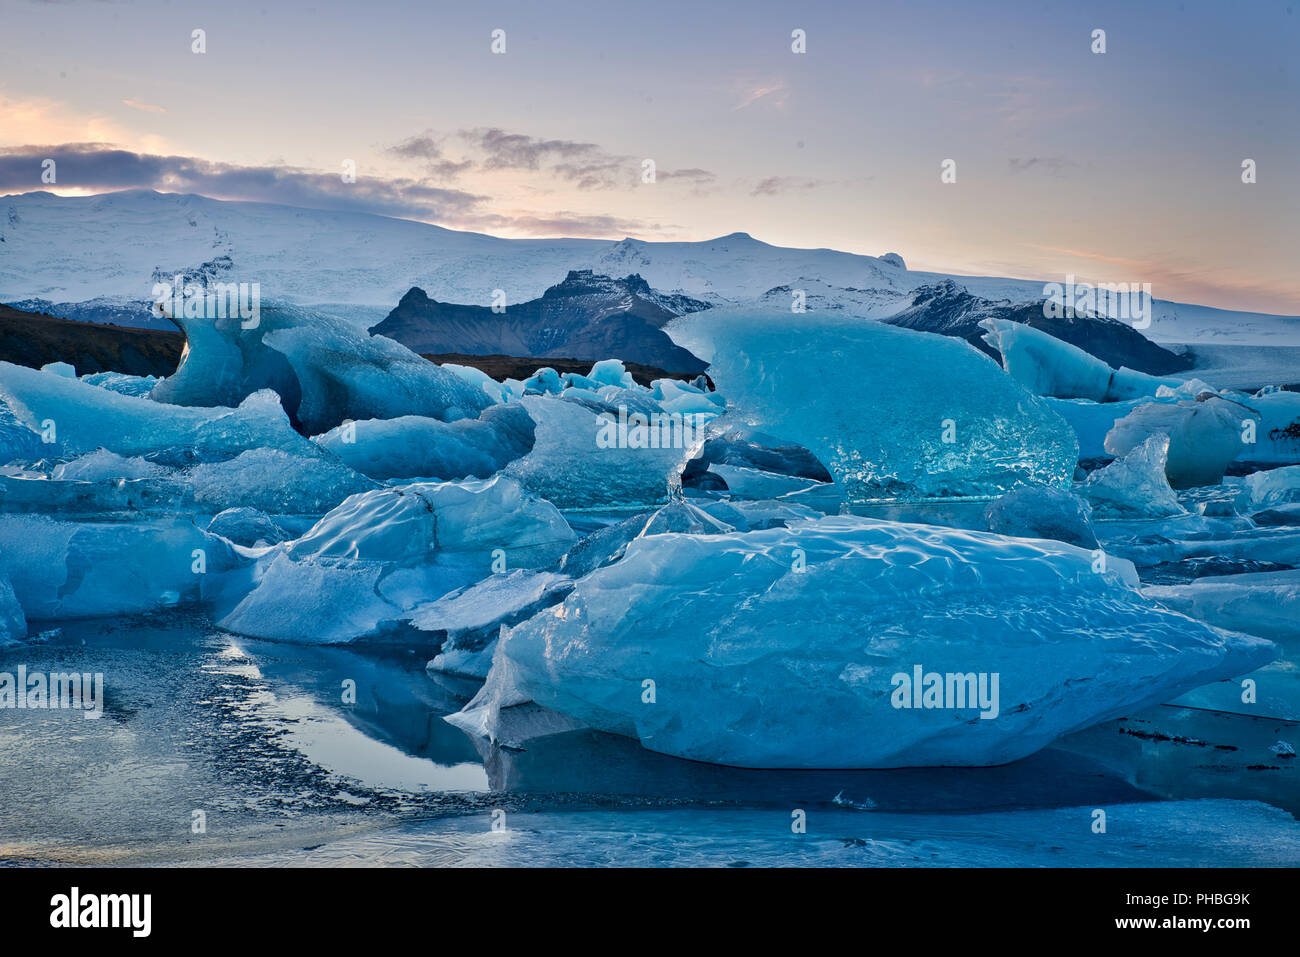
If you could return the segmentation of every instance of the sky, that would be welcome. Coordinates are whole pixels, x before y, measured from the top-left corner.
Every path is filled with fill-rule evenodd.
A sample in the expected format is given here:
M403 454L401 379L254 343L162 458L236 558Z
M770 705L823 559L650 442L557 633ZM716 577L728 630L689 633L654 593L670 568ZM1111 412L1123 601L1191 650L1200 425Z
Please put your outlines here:
M741 231L778 245L901 254L912 269L1036 279L1151 283L1156 299L1300 315L1300 11L1300 0L1111 3L765 2L396 2L0 0L0 195L42 189L73 195L140 187L319 208L361 210L509 237L585 236L695 241ZM57 159L57 183L41 183L41 159ZM955 182L940 181L945 159L955 161ZM1255 183L1241 182L1246 159L1255 160ZM806 53L792 50L794 30L804 31ZM1095 30L1105 30L1105 53L1093 52ZM504 31L504 53L492 52L494 30ZM204 30L205 53L194 53L194 30ZM344 182L344 162L355 163L355 182ZM645 161L654 161L654 182L644 182Z

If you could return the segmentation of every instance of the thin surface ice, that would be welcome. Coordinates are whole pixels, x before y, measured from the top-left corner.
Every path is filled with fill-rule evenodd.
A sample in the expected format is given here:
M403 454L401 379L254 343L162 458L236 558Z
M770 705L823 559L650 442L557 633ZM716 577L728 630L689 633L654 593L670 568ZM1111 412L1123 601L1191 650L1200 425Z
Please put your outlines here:
M674 321L667 329L674 340L698 355L711 358L710 374L738 417L786 441L800 443L831 471L850 501L1000 494L1022 484L1062 485L1073 475L1078 447L1071 428L1039 398L1030 394L987 357L964 341L882 325L851 316L727 308L689 315Z

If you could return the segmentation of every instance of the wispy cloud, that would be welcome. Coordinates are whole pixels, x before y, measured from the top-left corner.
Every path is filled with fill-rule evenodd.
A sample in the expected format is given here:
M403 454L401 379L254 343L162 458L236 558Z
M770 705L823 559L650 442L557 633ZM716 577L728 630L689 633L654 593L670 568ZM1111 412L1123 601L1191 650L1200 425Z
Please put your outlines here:
M739 102L732 109L737 111L745 109L760 101L765 100L770 104L776 106L782 106L786 101L788 94L784 79L749 87L745 90Z
M750 191L752 196L774 196L784 193L811 190L827 184L828 181L819 179L788 176L772 176L760 180Z
M127 98L122 101L124 105L145 112L160 114L164 114L167 112L165 108L144 102L134 98Z

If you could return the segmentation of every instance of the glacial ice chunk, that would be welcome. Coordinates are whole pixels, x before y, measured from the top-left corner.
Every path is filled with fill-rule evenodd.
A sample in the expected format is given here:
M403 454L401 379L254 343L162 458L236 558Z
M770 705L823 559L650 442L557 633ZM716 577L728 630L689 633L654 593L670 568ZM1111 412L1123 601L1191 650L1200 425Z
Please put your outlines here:
M1095 573L1091 552L1061 543L839 516L786 528L714 536L656 535L634 540L622 560L582 578L564 602L503 633L485 688L462 712L447 719L468 731L492 735L500 709L528 701L598 729L635 738L650 750L725 765L772 768L854 768L1001 764L1029 755L1062 735L1161 702L1197 685L1252 671L1276 657L1276 646L1260 639L1223 632L1154 605L1139 593L1134 568L1119 558Z
M0 396L21 423L39 434L49 434L55 441L45 445L47 456L58 450L65 456L76 456L103 448L123 456L147 455L169 447L189 449L200 460L227 459L248 448L278 448L307 455L317 454L314 446L292 429L276 394L266 391L252 394L236 408L194 408L167 405L153 400L116 393L87 384L0 361Z
M489 407L476 419L462 419L449 424L427 417L412 416L348 423L314 439L356 471L378 480L419 478L445 480L472 477L487 478L529 451L534 444L534 424L525 409L516 404Z
M1117 422L1105 440L1105 450L1113 456L1123 456L1155 433L1164 433L1169 439L1165 473L1173 489L1220 484L1228 466L1243 450L1242 436L1248 422L1258 422L1258 413L1236 402L1211 393L1202 393L1197 399L1175 403L1150 402L1139 406Z
M1184 585L1155 585L1144 588L1144 594L1173 610L1216 626L1286 643L1290 645L1300 638L1300 570L1289 570L1204 577Z
M561 398L528 396L518 401L535 423L535 441L529 453L507 465L501 473L520 483L523 487L565 509L658 505L668 501L671 486L679 486L682 469L704 436L691 417L664 413L662 419L634 419L635 413L620 417L608 412L598 414L580 404Z
M1062 485L1074 474L1078 447L1068 423L965 341L898 328L850 316L738 308L711 310L678 318L667 329L676 342L699 356L711 358L710 374L738 417L786 441L801 443L832 472L850 501L941 496L996 495L1022 484Z
M1057 540L1085 548L1096 549L1098 542L1090 521L1091 507L1085 500L1068 490L1043 487L1024 487L1010 492L988 505L984 513L987 526L991 532L1008 536Z
M1001 354L1005 370L1035 395L1062 398L1078 398L1107 402L1155 395L1160 386L1179 387L1181 380L1153 376L1126 368L1112 369L1108 364L1079 348L1023 323L990 317L980 321L980 327L986 330L984 340Z
M1185 513L1166 477L1166 459L1170 440L1164 432L1157 432L1108 465L1091 473L1080 488L1091 503L1097 518L1160 518Z
M160 608L198 602L213 602L246 586L239 572L248 563L234 552L229 543L200 530L187 520L163 520L147 522L64 522L46 516L0 514L0 560L28 620L67 619L136 614Z
M1291 504L1300 503L1300 464L1252 473L1243 478L1244 491L1251 509L1263 510Z
M474 416L493 401L482 388L422 358L390 338L370 335L342 318L285 305L263 306L258 323L246 328L240 318L210 319L174 318L186 334L187 344L177 371L159 384L151 395L157 400L187 406L230 405L261 389L271 389L280 396L288 413L310 434L320 434L350 419L393 418L404 415L424 415L448 421Z
M249 547L278 544L291 539L292 535L265 513L253 508L242 506L224 510L215 515L207 525L207 532L242 546Z
M352 496L326 515L305 535L282 548L255 589L219 624L226 629L255 637L310 643L336 643L402 632L402 621L417 604L432 600L501 570L540 568L556 563L576 537L554 506L530 495L508 479L495 478L454 483L421 483L381 489Z

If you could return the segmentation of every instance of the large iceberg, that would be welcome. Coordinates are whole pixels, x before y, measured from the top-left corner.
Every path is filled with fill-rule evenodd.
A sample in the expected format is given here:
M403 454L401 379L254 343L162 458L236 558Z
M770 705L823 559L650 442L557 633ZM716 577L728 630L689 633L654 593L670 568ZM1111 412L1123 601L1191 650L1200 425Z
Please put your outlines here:
M249 448L277 448L306 455L316 454L316 447L293 430L277 396L273 391L256 392L243 400L237 408L194 408L168 405L144 398L117 393L81 382L0 361L0 396L19 422L46 440L46 454L79 455L103 448L123 456L142 456L168 448L185 449L198 460L226 460Z
M60 521L42 515L0 515L0 571L5 571L28 620L67 619L134 614L182 604L221 601L247 587L244 573L248 563L225 540L206 533L183 519L133 523Z
M1258 413L1237 402L1205 391L1194 399L1175 403L1149 402L1136 407L1125 417L1117 421L1105 440L1106 452L1120 458L1149 439L1153 434L1162 433L1168 437L1166 474L1172 488L1183 488L1219 484L1228 466L1244 450L1243 438L1259 420Z
M1062 485L1074 474L1078 447L1068 423L967 342L888 326L851 316L742 309L714 310L676 319L667 329L674 340L694 353L711 359L710 374L738 417L755 427L806 447L831 471L850 501L941 496L996 495L1022 484Z
M282 547L253 591L219 624L230 631L261 638L327 644L410 632L404 621L414 607L496 573L544 567L557 563L576 537L554 505L533 497L505 478L458 482L422 483L382 489L352 496L322 518L304 536Z
M582 578L568 599L502 634L487 684L464 711L447 719L471 733L492 736L502 710L531 703L604 731L635 737L648 749L691 759L745 767L831 768L1001 764L1029 755L1062 735L1157 703L1201 684L1249 672L1275 658L1276 647L1261 639L1226 633L1153 605L1139 593L1134 567L1116 558L1099 567L1091 552L1059 543L840 516L779 529L708 536L669 534L637 538L622 560Z
M239 317L211 319L173 318L186 334L187 344L177 371L154 388L152 398L177 405L233 405L260 389L270 389L280 395L289 414L310 434L320 434L350 419L357 420L419 415L450 421L474 416L493 402L483 389L425 359L385 336L371 336L342 318L285 305L263 306L256 324L244 323Z
M477 419L464 419L449 423L428 417L412 416L349 423L316 437L316 441L358 472L379 480L417 478L447 480L471 477L487 478L532 449L534 442L534 423L524 408L517 404L488 407Z
M984 341L1001 354L1005 370L1036 395L1068 399L1078 398L1107 402L1155 395L1159 386L1177 387L1181 380L1153 376L1127 368L1113 369L1108 364L1079 348L1023 323L990 317L980 321L979 326L985 330Z

